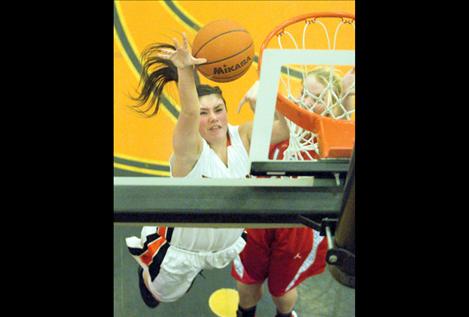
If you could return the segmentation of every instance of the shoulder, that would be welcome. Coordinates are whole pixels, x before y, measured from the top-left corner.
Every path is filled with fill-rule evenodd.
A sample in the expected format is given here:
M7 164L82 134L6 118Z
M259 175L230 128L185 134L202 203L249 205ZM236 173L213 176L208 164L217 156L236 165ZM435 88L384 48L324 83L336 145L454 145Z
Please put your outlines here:
M208 147L208 145L205 140L202 139L201 146L201 152L194 155L179 155L175 153L172 154L170 160L170 172L173 177L184 177L190 174L192 170L196 167L197 163L201 160L206 152Z

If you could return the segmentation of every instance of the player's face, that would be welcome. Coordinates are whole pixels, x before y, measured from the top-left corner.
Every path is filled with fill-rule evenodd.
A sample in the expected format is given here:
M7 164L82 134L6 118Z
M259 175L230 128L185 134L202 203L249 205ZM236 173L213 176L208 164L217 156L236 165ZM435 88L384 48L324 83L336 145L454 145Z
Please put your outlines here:
M325 94L321 99L325 102L321 102L318 98L325 89L325 86L317 80L317 79L314 75L310 75L305 79L304 85L308 92L315 97L313 97L307 94L304 95L304 102L308 107L310 109L318 114L322 114L326 109L327 100L327 96Z
M206 95L199 98L200 108L200 120L199 131L201 135L209 144L213 142L226 137L227 131L227 114L226 107L222 99L219 95L215 94Z

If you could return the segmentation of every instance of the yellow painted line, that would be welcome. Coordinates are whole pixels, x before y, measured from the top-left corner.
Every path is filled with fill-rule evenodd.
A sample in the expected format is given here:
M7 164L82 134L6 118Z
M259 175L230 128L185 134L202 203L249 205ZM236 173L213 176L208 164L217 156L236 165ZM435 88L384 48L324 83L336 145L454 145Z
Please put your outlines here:
M141 163L145 163L159 165L169 166L169 162L167 161L163 161L151 160L143 159L136 157L131 156L123 154L116 153L115 152L114 157L128 160L135 161Z
M115 3L117 14L118 12L119 19L121 23L123 32L126 34L126 37L133 52L137 52L136 46L134 41L131 35L128 31L129 29L125 21L121 8L119 1L114 1ZM117 39L118 45L120 49L121 55L123 55L130 69L137 79L140 79L140 75L138 71L133 67L133 63L132 62L128 56L121 42L117 33L116 29L114 27L114 34Z
M217 290L210 295L209 300L209 306L211 310L216 316L221 317L236 317L236 311L238 306L239 300L239 295L237 291L233 289L223 288Z
M118 163L114 163L114 168L135 172L143 174L153 175L160 176L170 176L170 173L165 171L159 171L148 169L131 166L126 165Z
M137 47L129 29L127 25L124 17L122 11L119 1L114 1L115 3L117 13L119 17L120 23L121 23L123 32L129 43L130 48L132 52L138 52ZM121 55L124 56L126 63L138 81L140 81L140 73L136 69L133 64L124 47L119 37L117 30L114 27L114 35L116 39ZM171 112L163 105L162 106L163 112L170 118L171 122L175 123L178 121ZM173 99L168 97L167 94L162 94L166 97L174 107L180 112L180 108L176 104ZM134 55L139 56L139 53Z
M114 28L114 35L116 40L121 54L124 58L126 62L126 63L131 71L138 80L140 79L140 75L133 65L122 44L118 35L117 31Z

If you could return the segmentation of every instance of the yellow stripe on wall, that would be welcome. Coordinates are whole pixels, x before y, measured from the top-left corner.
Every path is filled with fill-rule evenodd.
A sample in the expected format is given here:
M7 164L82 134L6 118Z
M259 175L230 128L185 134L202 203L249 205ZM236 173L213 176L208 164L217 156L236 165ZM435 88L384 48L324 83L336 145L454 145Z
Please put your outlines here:
M116 10L119 17L119 19L121 23L123 31L126 35L126 37L133 52L138 52L137 47L129 29L127 25L123 14L122 14L120 6L119 1L115 1ZM116 30L114 28L114 34L118 44L121 54L125 59L128 66L137 79L140 79L140 75L138 71L134 67L132 62L125 51L125 50L120 40Z
M137 173L153 175L158 176L162 176L169 177L170 175L170 173L165 171L157 171L149 169L136 167L122 164L118 163L114 163L114 168L116 168L128 171L137 172Z
M140 163L144 163L157 165L161 165L168 166L168 161L163 161L153 160L143 159L131 156L118 153L116 153L115 152L114 157L127 160L135 161Z

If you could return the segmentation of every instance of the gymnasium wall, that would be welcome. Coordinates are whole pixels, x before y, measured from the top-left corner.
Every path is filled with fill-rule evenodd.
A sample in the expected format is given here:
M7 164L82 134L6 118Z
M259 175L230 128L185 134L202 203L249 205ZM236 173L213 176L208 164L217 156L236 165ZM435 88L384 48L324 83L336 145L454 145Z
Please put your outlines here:
M164 99L158 115L149 119L141 117L127 107L132 101L129 96L135 96L141 67L139 56L142 50L149 44L155 42L171 42L171 38L185 31L191 41L202 26L211 21L224 18L236 21L245 27L251 34L254 40L256 56L255 61L247 73L238 80L228 83L215 83L201 77L202 83L221 86L227 103L229 120L231 124L237 125L253 118L250 108L245 106L240 113L236 112L239 101L252 84L257 80L257 56L261 43L274 26L288 18L309 12L320 11L342 11L354 13L355 1L114 1L114 172L115 176L169 176L168 160L172 150L172 133L179 111L176 85L171 84L165 92Z

